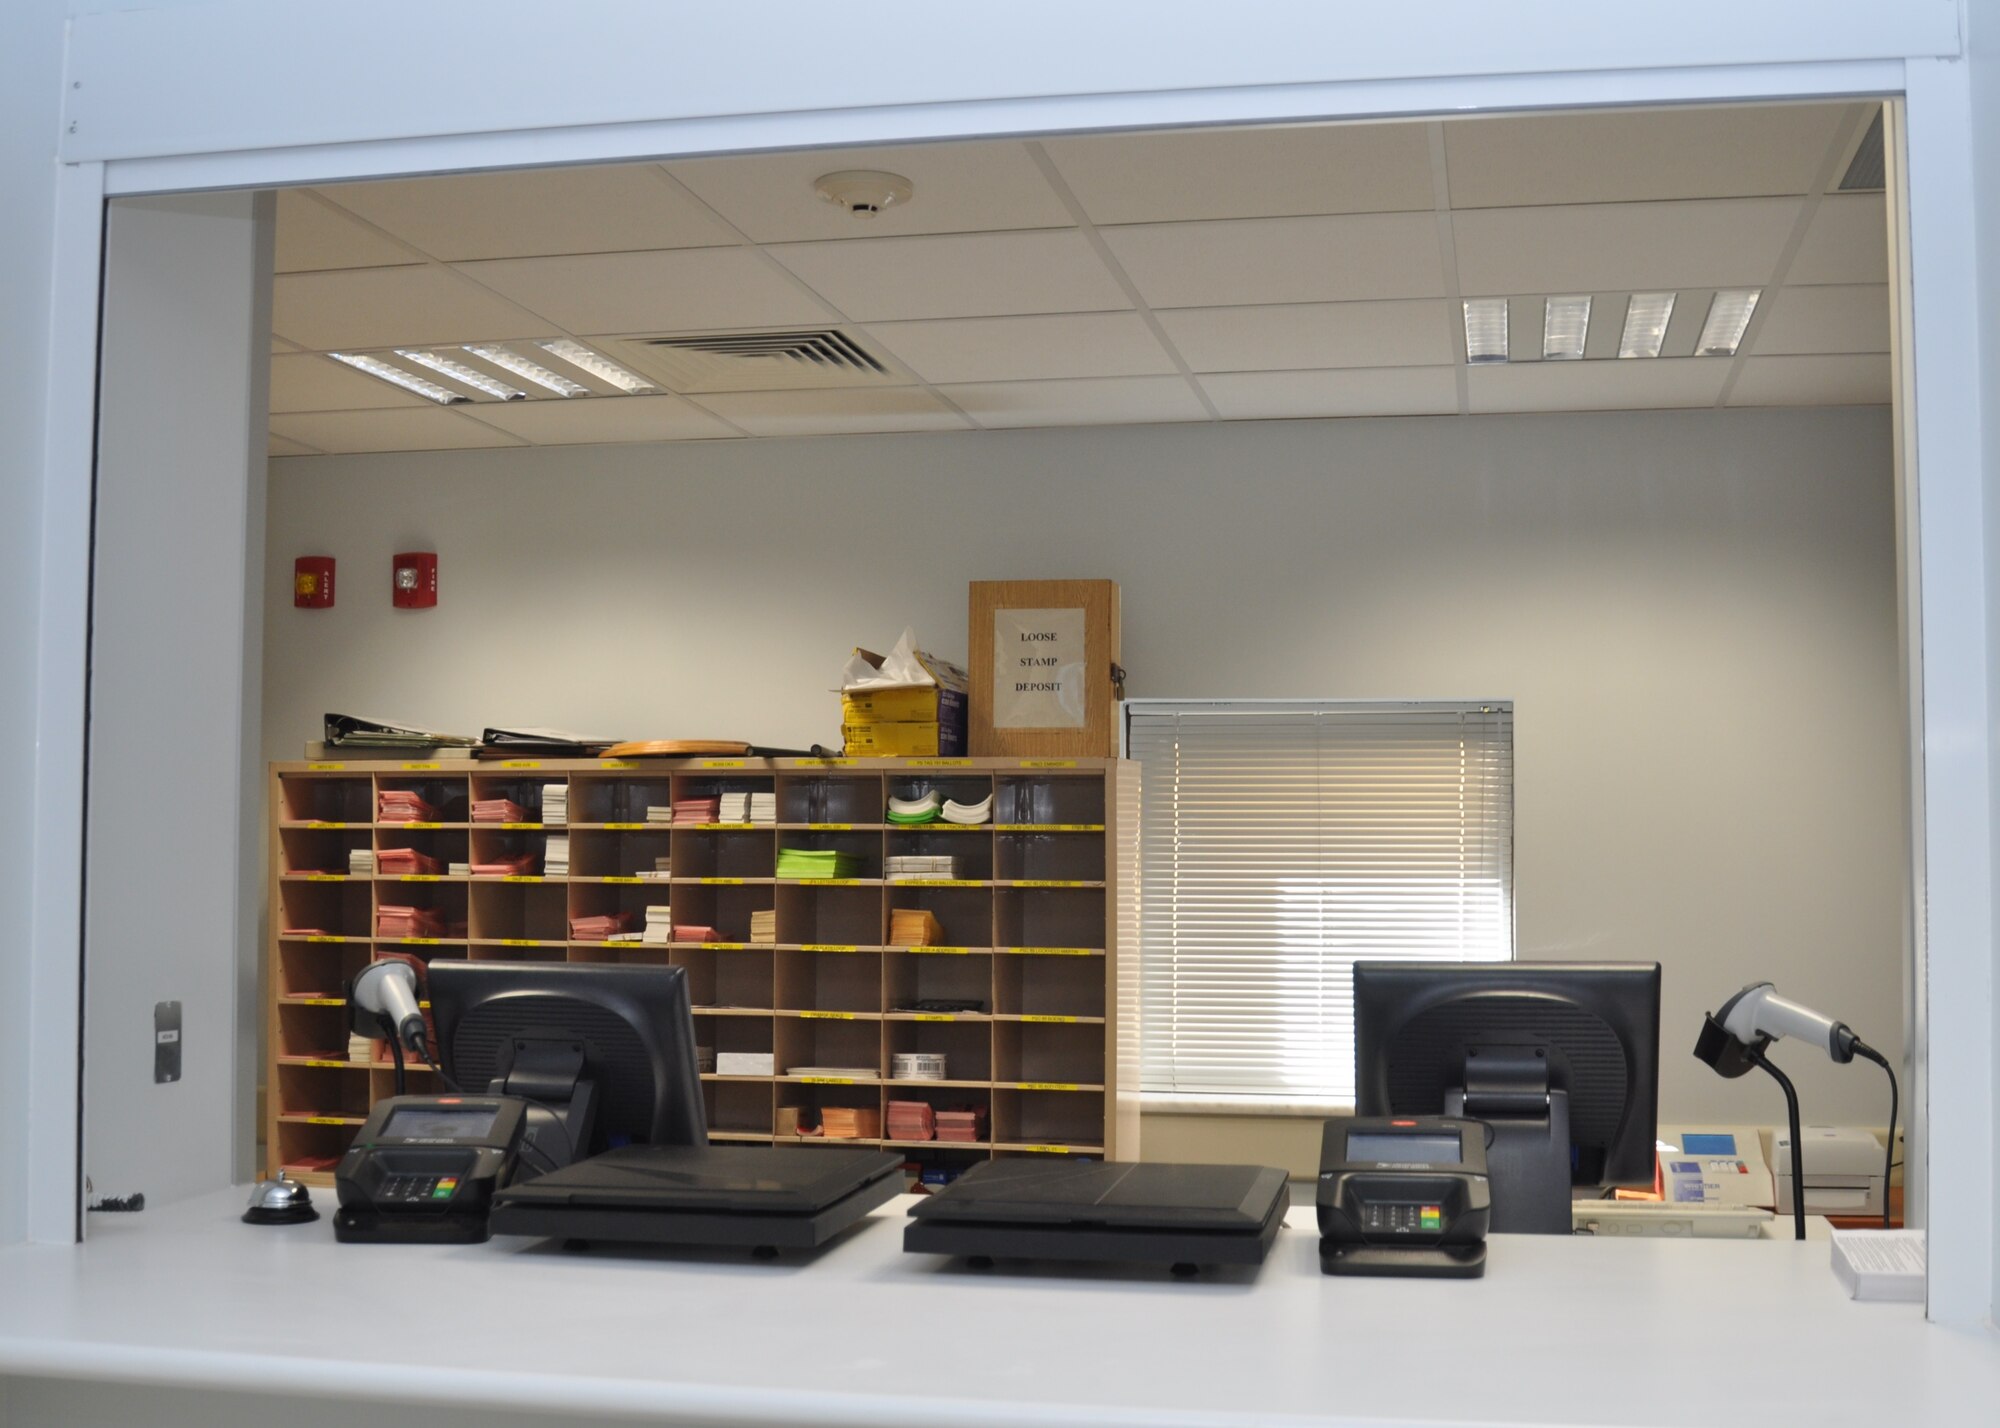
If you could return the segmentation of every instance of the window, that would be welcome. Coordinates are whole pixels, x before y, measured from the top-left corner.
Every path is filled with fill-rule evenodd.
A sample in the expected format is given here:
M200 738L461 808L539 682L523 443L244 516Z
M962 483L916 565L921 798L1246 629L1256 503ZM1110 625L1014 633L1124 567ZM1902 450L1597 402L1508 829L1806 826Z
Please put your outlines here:
M1349 1106L1353 1096L1352 964L1362 957L1503 960L1513 957L1512 704L1136 701L1127 704L1127 751L1144 769L1140 830L1142 1088L1150 1100Z

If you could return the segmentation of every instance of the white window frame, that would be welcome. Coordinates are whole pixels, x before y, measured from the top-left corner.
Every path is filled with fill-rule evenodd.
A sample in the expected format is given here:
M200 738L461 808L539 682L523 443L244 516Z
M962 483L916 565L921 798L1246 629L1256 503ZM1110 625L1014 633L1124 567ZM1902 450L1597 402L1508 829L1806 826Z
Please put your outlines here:
M1508 779L1503 864L1505 871L1504 956L1492 960L1512 960L1518 955L1513 871L1514 807L1512 701L1485 699L1366 700L1321 699L1193 699L1147 698L1126 701L1120 708L1120 757L1134 759L1133 720L1147 716L1318 713L1389 716L1505 711L1508 721ZM1318 1116L1352 1112L1352 1097L1308 1095L1271 1089L1266 1091L1172 1090L1142 1084L1141 1099L1147 1110L1189 1113ZM1141 909L1140 954L1142 962L1142 1045L1154 1039L1143 1021L1146 998L1143 983L1160 975L1161 955L1148 950L1144 916L1147 897L1143 881L1139 897ZM1140 840L1144 846L1147 818L1153 815L1158 783L1150 779L1142 786ZM1347 960L1335 953L1331 962Z

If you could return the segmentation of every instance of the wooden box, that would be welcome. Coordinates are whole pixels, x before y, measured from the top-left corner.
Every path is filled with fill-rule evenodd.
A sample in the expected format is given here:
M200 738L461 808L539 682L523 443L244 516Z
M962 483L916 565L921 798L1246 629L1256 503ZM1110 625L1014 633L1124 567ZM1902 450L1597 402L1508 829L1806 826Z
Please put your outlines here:
M974 757L1004 755L1115 757L1117 740L1113 667L1120 661L1120 609L1118 585L1108 580L970 582L969 629L971 688L969 747Z

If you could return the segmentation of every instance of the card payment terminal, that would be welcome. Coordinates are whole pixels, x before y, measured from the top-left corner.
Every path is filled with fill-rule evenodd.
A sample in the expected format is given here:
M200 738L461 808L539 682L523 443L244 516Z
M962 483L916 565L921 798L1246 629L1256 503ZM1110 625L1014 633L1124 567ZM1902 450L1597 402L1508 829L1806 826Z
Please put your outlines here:
M1483 1122L1463 1119L1342 1117L1325 1123L1317 1201L1322 1269L1329 1275L1473 1278L1483 1275L1491 1200L1485 1158L1489 1129Z
M398 1096L379 1101L335 1172L336 1191L340 1207L333 1220L336 1238L342 1242L475 1243L488 1239L488 1214L493 1193L509 1181L522 1135L526 1103L518 1098L493 1096Z

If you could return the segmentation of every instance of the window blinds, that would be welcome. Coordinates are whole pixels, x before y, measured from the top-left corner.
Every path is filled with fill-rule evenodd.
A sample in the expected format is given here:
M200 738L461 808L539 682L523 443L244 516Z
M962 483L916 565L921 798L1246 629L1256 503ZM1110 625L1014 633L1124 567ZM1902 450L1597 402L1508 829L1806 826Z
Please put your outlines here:
M1151 1096L1351 1104L1353 1096L1352 964L1361 957L1501 961L1513 957L1511 704L1226 703L1134 701L1127 704L1128 753L1143 766L1141 825L1142 1089Z

